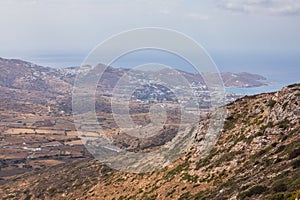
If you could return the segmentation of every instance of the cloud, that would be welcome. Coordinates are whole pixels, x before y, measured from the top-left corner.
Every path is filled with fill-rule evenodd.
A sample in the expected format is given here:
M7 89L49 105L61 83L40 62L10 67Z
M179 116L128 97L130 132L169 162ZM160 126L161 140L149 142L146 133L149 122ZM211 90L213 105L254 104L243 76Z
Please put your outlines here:
M0 55L6 54L23 52L35 54L45 51L50 52L67 51L81 51L85 52L104 39L119 32L133 28L149 26L165 26L176 22L176 17L180 15L178 11L181 0L167 0L163 2L156 0L151 1L143 0L84 0L67 0L63 1L57 0L0 0L0 23L2 27L0 37Z
M172 12L169 10L159 10L159 13L164 15L168 15Z
M220 3L219 4L219 8L229 11L233 13L243 13L253 14L274 15L300 15L300 1L298 0L224 0Z
M0 0L0 23L2 27L0 37L0 56L36 55L45 54L85 54L100 42L114 34L130 29L150 26L170 28L183 32L195 38L198 42L206 44L208 48L225 52L230 48L239 51L245 49L255 50L264 48L268 50L281 49L288 49L298 50L300 29L297 25L299 20L297 6L299 7L300 0L217 0L193 1L175 0L154 1L144 0L63 0ZM241 15L237 18L224 16L224 10L234 13L260 13L259 18L250 18L246 15ZM280 17L264 20L265 14L280 15L289 15L289 17ZM262 27L258 32L257 27Z
M209 18L209 16L204 14L194 13L189 13L188 15L187 13L187 18L188 18L196 20L208 20Z

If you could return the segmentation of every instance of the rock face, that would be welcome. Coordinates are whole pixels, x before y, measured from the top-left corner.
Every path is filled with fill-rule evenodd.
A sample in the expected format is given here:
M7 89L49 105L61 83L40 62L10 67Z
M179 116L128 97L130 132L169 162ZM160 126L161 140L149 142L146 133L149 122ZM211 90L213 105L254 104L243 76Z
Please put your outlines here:
M206 156L199 157L197 153L197 147L206 133L208 123L208 119L202 120L194 130L196 135L193 148L188 151L177 161L163 170L151 173L139 174L131 174L113 170L101 165L93 160L87 159L50 168L42 172L33 172L29 174L22 175L7 183L0 190L0 195L5 198L26 199L221 199L269 199L273 200L284 199L295 199L300 191L300 110L299 102L300 96L300 84L295 84L284 88L278 92L253 96L247 96L226 106L227 114L223 129L215 145Z

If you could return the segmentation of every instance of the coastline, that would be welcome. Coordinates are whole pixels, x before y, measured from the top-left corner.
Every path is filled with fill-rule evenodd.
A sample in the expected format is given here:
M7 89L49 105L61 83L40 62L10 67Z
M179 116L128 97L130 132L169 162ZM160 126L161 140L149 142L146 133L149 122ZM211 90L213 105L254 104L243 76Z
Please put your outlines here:
M281 82L270 82L266 85L264 85L256 87L226 87L225 89L226 93L232 94L243 95L254 95L264 93L274 92L278 90L279 90L289 84Z

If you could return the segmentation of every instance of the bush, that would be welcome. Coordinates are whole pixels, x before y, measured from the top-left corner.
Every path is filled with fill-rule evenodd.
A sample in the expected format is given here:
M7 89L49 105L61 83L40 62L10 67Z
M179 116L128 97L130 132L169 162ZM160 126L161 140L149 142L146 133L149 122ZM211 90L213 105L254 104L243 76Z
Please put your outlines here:
M289 159L293 159L299 156L300 154L300 148L296 149L293 150L293 151L289 153Z
M165 176L164 178L166 179L170 179L176 175L177 174L178 174L184 170L185 170L189 167L189 163L187 161L179 165L175 168L169 171L168 172Z
M284 120L278 123L278 127L283 129L287 129L289 127L290 123L291 122L287 119L284 119Z
M271 107L272 109L276 103L276 101L272 100L270 100L267 104L267 106Z
M227 118L224 124L224 125L223 129L226 130L230 130L234 128L235 126L235 124L237 120L235 119L231 116Z
M287 86L288 88L299 87L300 85L300 83L295 83L297 84L294 84Z
M245 192L240 194L239 196L242 200L243 199L246 197L250 197L254 195L258 195L264 193L267 189L267 187L261 185L257 185L255 186L254 186Z
M292 164L293 169L299 168L300 166L300 159L293 161Z
M205 192L201 191L197 193L194 197L195 200L198 200L203 199L204 193Z
M272 146L268 146L270 147L266 147L266 148L251 156L252 159L256 159L261 157L265 155L267 153L272 149Z
M167 193L166 197L167 197L173 194L173 193L177 190L173 188L170 192Z
M184 173L182 176L182 180L187 180L187 181L196 183L198 180L198 176L197 175L193 176L187 173Z
M278 193L274 195L269 198L269 200L284 200L285 199L284 194L285 193Z
M272 188L274 192L278 193L279 192L283 192L287 191L287 187L285 183L282 182L278 182L274 184Z
M274 153L276 154L281 152L287 147L284 145L282 145L278 147Z
M178 200L190 199L190 192L185 192L187 193L182 194L179 198Z
M24 200L30 200L32 196L33 195L27 195Z

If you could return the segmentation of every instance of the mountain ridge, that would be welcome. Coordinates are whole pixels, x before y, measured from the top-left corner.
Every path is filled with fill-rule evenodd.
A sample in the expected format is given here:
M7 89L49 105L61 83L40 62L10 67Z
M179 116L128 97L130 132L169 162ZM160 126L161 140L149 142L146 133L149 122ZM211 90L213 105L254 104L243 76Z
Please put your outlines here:
M36 90L51 90L51 92L64 92L63 87L70 88L74 81L76 77L79 67L70 67L58 69L54 68L40 66L27 61L25 61L18 59L8 59L0 58L0 86L6 87L10 87L19 89ZM248 72L235 73L225 72L221 74L226 87L256 87L260 86L267 85L266 78L260 75L247 73ZM117 76L118 78L127 71L130 69L108 67L104 75L104 80L110 79L115 80L111 77ZM198 75L180 70L175 70L182 74L188 81L193 80L198 81L202 78ZM54 82L58 89L53 86ZM112 73L117 72L114 74Z

